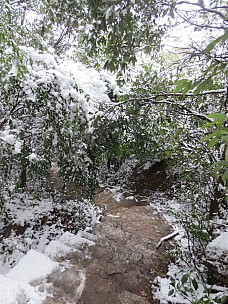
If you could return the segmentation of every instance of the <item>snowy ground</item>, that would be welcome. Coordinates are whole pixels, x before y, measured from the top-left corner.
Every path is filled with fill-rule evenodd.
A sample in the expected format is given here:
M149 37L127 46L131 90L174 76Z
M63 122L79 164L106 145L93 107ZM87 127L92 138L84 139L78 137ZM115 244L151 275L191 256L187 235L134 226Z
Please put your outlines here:
M88 201L62 201L53 197L38 198L24 193L12 194L6 198L5 212L1 219L1 228L2 232L0 250L0 304L41 304L49 292L44 283L41 289L37 282L44 278L54 270L60 268L64 270L67 265L60 265L53 258L71 251L81 244L93 245L95 243L85 238L83 230L95 224L101 215L101 211ZM177 258L174 263L170 264L169 270L165 278L158 277L152 286L154 297L164 304L171 303L227 303L228 288L220 286L206 284L203 280L203 276L199 275L191 265L181 258ZM155 192L149 199L153 208L164 215L166 219L178 233L175 239L177 246L173 249L185 253L188 247L188 242L185 231L173 214L180 211L187 206L183 204L178 204L176 200L168 198L162 192ZM228 243L228 228L227 217L224 212L223 218L214 219L218 227L214 240L209 243L206 249L208 256L212 258L212 263L217 263L222 255L227 261ZM123 195L121 185L113 183L110 190L118 201ZM199 270L204 273L204 266Z
M163 193L159 193L154 194L151 199L153 202L152 206L156 208L157 212L161 212L177 233L174 239L177 246L171 250L171 254L175 253L176 258L174 262L170 264L166 278L157 277L152 286L153 294L154 298L158 300L162 304L175 303L179 304L192 303L202 304L203 303L227 303L228 299L228 288L220 286L207 284L204 280L205 279L204 275L207 271L202 260L202 265L197 269L195 268L193 263L183 259L189 249L189 242L184 228L180 224L177 217L173 215L186 209L186 205L178 203L175 199L168 199ZM212 261L213 264L218 264L217 266L221 268L223 263L220 264L221 257L225 255L225 262L228 262L228 232L227 217L224 218L214 219L223 229L217 229L216 233L218 236L209 243L206 248L207 259ZM227 273L227 267L224 271Z
M65 254L74 250L82 244L93 245L94 241L90 241L83 237L83 230L87 230L98 221L101 215L101 210L96 207L86 200L82 201L68 201L55 203L52 197L41 199L37 199L23 193L14 193L10 197L6 197L5 211L1 218L1 228L2 232L0 248L0 304L37 304L42 303L48 293L45 287L40 287L39 282L52 272L62 267L66 267L54 261L54 257Z
M179 217L189 208L189 203L179 202L174 198L172 198L172 192L170 188L168 192L156 191L151 193L151 197L145 197L145 200L150 202L152 207L158 212L162 214L168 222L172 225L173 229L178 234L171 240L175 240L173 248L170 252L173 258L168 270L166 278L157 277L152 287L154 298L158 300L162 304L175 303L180 304L191 303L195 303L199 304L204 303L228 303L228 288L220 286L207 284L205 278L206 269L202 261L193 261L198 257L189 258L189 241L184 228L180 223ZM223 262L219 262L222 258L226 265L228 265L228 216L227 211L224 207L224 210L220 210L220 216L215 216L210 224L214 227L213 239L206 247L207 260L218 267L222 271L227 274L228 270L227 266L223 269ZM131 175L134 168L138 165L138 161L134 158L124 163L118 172L110 176L106 176L106 180L109 185L117 185L110 188L117 201L123 196L123 186L127 188L128 179ZM148 170L152 163L149 161L142 167L142 170ZM196 269L194 263L198 264ZM174 189L175 192L175 185L173 185Z

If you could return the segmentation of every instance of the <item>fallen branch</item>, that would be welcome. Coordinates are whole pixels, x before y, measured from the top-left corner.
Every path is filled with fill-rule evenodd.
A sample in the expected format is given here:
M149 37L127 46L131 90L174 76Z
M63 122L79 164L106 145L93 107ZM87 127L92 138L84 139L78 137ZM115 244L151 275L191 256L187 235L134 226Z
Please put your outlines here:
M172 233L162 238L161 238L156 247L157 250L160 246L161 246L162 242L169 240L179 234L179 231L176 231Z

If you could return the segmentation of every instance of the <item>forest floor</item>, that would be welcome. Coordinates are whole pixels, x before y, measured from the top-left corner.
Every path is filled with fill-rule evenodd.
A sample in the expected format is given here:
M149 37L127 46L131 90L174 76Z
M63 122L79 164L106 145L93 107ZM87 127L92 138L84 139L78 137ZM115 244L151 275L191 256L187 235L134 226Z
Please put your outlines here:
M175 199L175 192L178 185L174 175L167 176L165 162L152 163L148 162L141 167L132 162L113 174L105 171L93 201L80 198L80 191L71 184L63 185L58 177L58 168L52 172L48 185L38 184L29 191L17 191L12 185L4 195L5 201L4 208L0 218L0 304L132 304L187 303L200 299L205 299L211 303L228 303L228 289L222 284L205 284L186 258L189 246L185 231L175 216L187 205ZM225 229L206 246L206 256L213 266L218 264L218 269L226 278L227 271L220 267L218 263L223 256L226 264L228 239L227 224L227 216L225 216ZM182 280L191 274L191 281L186 283ZM186 294L185 287L195 287ZM178 258L179 248L183 253ZM175 243L171 240L175 233ZM208 274L207 270L204 266L203 271ZM221 224L220 218L216 221Z
M95 207L91 206L83 201L73 209L78 200L78 192L69 184L67 188L66 201L59 202L53 207L48 200L37 202L32 206L30 201L21 203L23 209L17 205L8 204L12 214L12 219L3 229L2 250L9 251L11 244L15 242L15 248L10 261L14 260L13 268L8 264L4 264L3 271L0 277L0 304L17 303L23 304L27 303L32 304L42 303L47 304L142 304L157 303L152 294L152 283L156 276L165 276L170 261L166 253L169 245L164 242L156 249L161 238L171 233L173 229L167 222L162 214L153 206L155 200L159 200L159 194L164 193L164 189L169 187L166 177L164 164L160 163L154 166L147 166L142 170L135 170L133 175L129 179L131 187L127 189L118 186L106 185L98 189L93 202ZM58 190L62 187L55 171L52 177L52 186ZM77 228L77 223L86 216L86 223L92 223ZM75 230L70 229L71 225L76 226ZM28 240L30 245L30 252L27 248ZM98 216L101 208L103 216ZM153 192L154 199L148 196ZM59 232L55 232L59 226ZM5 265L9 268L4 270ZM157 189L161 191L156 194Z
M45 304L75 303L86 304L139 304L156 303L152 298L151 289L151 285L154 278L159 275L164 275L167 271L167 260L164 255L165 251L165 244L156 250L156 245L163 236L169 234L171 229L162 216L157 213L152 207L131 197L122 198L118 202L113 196L111 191L105 190L96 195L95 203L105 208L104 215L100 223L95 226L92 231L86 235L89 240L95 240L95 246L84 246L84 249L79 250L75 253L71 253L60 259L70 261L71 267L65 272L71 275L66 279L65 275L54 274L49 277L49 283L52 282L54 287L52 292L54 297L47 298ZM80 277L82 272L85 273L85 279L83 283L83 288L76 289L81 285Z
M164 256L167 248L165 243L161 245L158 250L156 247L160 239L171 232L172 228L168 224L162 215L152 208L150 204L141 194L149 188L154 190L165 181L163 170L159 171L157 167L149 171L147 169L147 176L135 176L134 181L134 191L135 195L130 195L126 192L119 197L115 194L115 190L102 188L98 191L93 202L104 210L100 223L95 225L92 230L83 235L90 241L96 241L92 247L90 243L85 244L75 252L62 257L57 262L69 261L71 266L64 273L60 272L50 276L48 282L52 284L52 296L46 299L45 304L62 304L66 303L93 304L142 304L157 303L153 298L151 286L154 278L158 276L163 276L167 273L168 258ZM156 173L157 177L156 180L154 174Z

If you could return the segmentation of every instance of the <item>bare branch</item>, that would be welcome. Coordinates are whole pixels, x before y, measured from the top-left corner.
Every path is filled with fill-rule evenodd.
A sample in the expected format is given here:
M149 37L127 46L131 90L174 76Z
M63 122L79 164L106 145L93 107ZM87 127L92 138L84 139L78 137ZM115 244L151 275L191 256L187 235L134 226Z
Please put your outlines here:
M201 28L205 28L203 29L207 28L212 29L225 30L226 28L226 27L222 25L218 26L211 25L205 24L199 24L192 21L187 18L179 13L177 10L176 12L180 18L184 19L183 20L191 25Z
M179 234L180 234L180 231L173 231L175 232L171 233L170 234L165 236L160 239L156 247L157 250L160 246L161 246L162 242L167 241L173 238Z
M105 116L110 110L114 108L119 107L127 103L133 102L137 101L142 102L145 104L151 103L152 104L166 104L170 106L174 106L178 107L181 111L186 111L186 113L180 113L183 115L189 115L197 117L203 120L207 120L207 121L211 122L214 120L209 118L206 115L202 114L190 109L186 108L185 105L178 103L171 99L157 100L154 99L154 97L143 97L142 95L142 97L131 99L119 103L115 103L111 105L110 106L103 114L102 116Z
M206 115L199 113L193 110L187 108L182 104L176 102L172 100L160 100L158 101L150 98L150 97L148 98L143 99L146 103L159 104L167 104L171 106L176 106L181 110L183 110L187 112L188 114L189 115L197 117L203 120L207 120L207 121L211 122L214 120L209 118ZM187 115L184 113L182 113L182 115Z
M218 11L210 8L203 7L202 10L210 13L215 14L221 17L224 21L228 21L228 18L225 17L225 15Z
M227 89L220 89L218 90L205 91L200 93L196 96L192 93L187 93L185 96L181 93L173 93L155 92L153 93L149 96L140 96L136 98L130 98L127 100L121 102L111 103L108 109L104 112L103 112L102 116L105 116L110 110L114 108L123 106L125 104L138 101L139 102L144 104L148 104L148 103L157 105L158 104L166 104L173 107L174 106L178 108L178 112L183 115L188 115L197 117L203 120L206 120L212 123L213 119L207 117L206 115L193 110L186 107L185 103L180 103L171 98L177 97L175 98L195 98L198 96L203 96L215 94L227 94ZM158 100L158 99L162 97L166 99Z
M170 96L177 97L197 97L192 93L188 93L184 95L181 93L171 93L173 92L166 93L161 92L157 93L154 93L154 97L166 97ZM216 94L221 94L226 93L226 89L219 89L217 90L213 90L201 92L202 93L197 94L197 96L202 96Z
M220 12L221 11L219 11L215 9L222 8L226 8L224 9L228 8L228 6L220 7L209 8L201 5L198 3L192 3L188 1L179 1L181 2L177 2L176 5L186 4L196 6L200 8L204 11L214 14L215 14L221 17L224 21L228 21L228 20L225 15Z
M214 9L228 9L228 6L224 6L226 5L222 6L216 6L212 8Z

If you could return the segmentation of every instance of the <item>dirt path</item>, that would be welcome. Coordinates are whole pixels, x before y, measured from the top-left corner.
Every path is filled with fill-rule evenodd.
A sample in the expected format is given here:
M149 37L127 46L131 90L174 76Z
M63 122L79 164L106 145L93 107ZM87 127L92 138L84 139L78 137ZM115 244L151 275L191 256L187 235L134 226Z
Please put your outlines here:
M105 190L96 195L95 203L105 208L105 213L100 224L96 225L90 233L86 232L83 236L91 241L95 240L95 246L89 246L85 243L81 248L62 258L62 261L67 260L71 262L71 267L62 273L54 274L49 277L49 283L53 286L52 290L54 297L48 297L44 304L69 304L73 303L84 304L140 304L157 303L152 299L151 290L151 282L157 275L161 275L165 273L167 262L164 256L165 249L163 244L157 251L156 246L160 238L171 232L171 228L159 214L149 206L139 202L132 198L124 198L118 202L114 197L110 191Z

